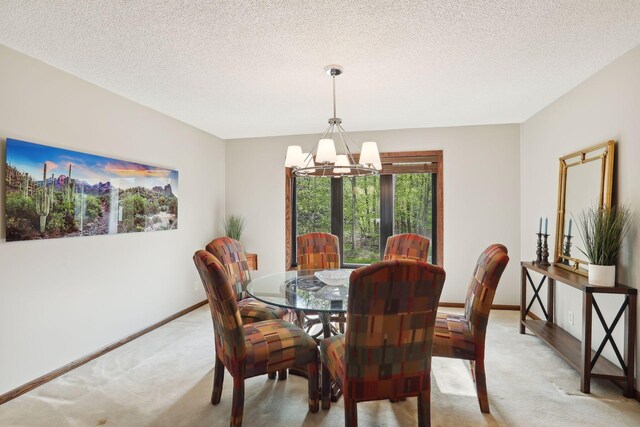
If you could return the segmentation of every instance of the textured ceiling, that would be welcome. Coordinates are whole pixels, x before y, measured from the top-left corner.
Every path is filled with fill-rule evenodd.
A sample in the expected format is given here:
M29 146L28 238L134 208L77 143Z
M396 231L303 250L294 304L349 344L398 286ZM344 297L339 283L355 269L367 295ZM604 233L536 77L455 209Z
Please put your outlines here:
M0 43L22 52L145 105L224 138L322 132L331 113L331 85L322 68L329 63L343 64L346 72L337 80L338 112L347 130L365 130L521 122L640 42L640 0L536 0L336 1L322 0L300 1L25 1L3 0L0 4Z

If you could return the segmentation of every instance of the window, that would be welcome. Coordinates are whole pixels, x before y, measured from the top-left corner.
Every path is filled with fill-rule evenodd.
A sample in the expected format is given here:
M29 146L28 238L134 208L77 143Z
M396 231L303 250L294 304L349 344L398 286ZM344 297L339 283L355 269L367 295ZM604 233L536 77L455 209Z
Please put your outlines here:
M344 266L355 266L375 262L382 258L387 238L393 234L416 233L427 237L431 240L430 251L430 262L442 264L442 151L381 153L383 168L380 175L337 178L293 177L289 168L286 174L287 268L295 267L295 236L315 231L329 232L338 236L341 246L341 258Z

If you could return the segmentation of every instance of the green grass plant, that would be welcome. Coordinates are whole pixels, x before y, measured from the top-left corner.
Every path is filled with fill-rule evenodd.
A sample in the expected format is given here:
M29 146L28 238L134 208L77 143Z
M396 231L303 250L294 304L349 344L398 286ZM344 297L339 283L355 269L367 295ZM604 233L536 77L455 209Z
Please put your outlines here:
M591 264L605 266L615 265L625 236L628 231L631 224L631 220L633 216L628 205L624 205L619 207L603 208L588 208L583 210L579 216L577 221L579 225L578 230L584 244L584 248L578 248L588 259Z

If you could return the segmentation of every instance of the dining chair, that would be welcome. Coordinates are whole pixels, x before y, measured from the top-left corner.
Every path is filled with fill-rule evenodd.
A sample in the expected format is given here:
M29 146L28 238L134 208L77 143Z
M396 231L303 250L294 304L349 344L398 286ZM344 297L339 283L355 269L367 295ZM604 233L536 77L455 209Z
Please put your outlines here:
M266 320L283 319L289 314L288 310L274 305L267 304L250 297L245 290L246 286L251 280L251 276L243 246L239 241L228 237L220 237L213 240L206 245L206 250L217 258L219 262L223 265L226 271L237 299L241 318L244 325ZM278 373L278 378L283 381L287 376L286 370ZM271 379L275 379L275 372L269 375Z
M397 259L401 258L408 259L414 259L428 262L429 249L430 243L429 239L420 235L411 233L405 233L388 237L385 248L383 260Z
M313 232L297 236L296 243L296 257L298 270L311 270L333 268L340 268L341 264L339 246L339 241L337 236L329 233L319 232ZM300 311L297 313L299 325L304 325L305 331L310 332L314 326L320 324L320 320L317 316L304 313ZM344 333L344 325L345 319L343 315L332 315L331 321L338 324L339 331ZM322 334L322 330L318 330L313 336L317 338Z
M481 412L490 413L487 391L485 369L485 341L488 319L498 283L509 261L507 248L500 244L492 244L480 256L473 272L468 290L463 314L457 314L438 312L436 320L433 348L433 356L469 360L476 389Z
M343 392L345 411L345 426L357 426L357 402L387 399L399 399L412 396L418 396L418 426L430 426L430 390L431 350L437 307L446 275L442 268L416 260L402 259L378 262L354 271L350 278L346 334L333 336L320 342L320 356L322 364L322 407L327 410L330 406L329 389L330 380L334 379Z
M313 232L297 236L296 245L296 250L297 266L298 270L308 270L330 268L340 268L341 264L340 260L339 243L338 237L329 233L317 232Z
M293 324L280 319L267 320L243 325L235 293L225 269L215 256L203 250L198 250L193 258L206 292L213 322L215 341L215 353L214 380L211 401L214 406L220 402L223 384L225 367L233 378L233 396L230 426L235 427L242 425L244 401L244 380L256 376L298 366L306 365L308 377L308 404L310 412L315 413L319 410L318 373L318 352L316 342L302 330Z

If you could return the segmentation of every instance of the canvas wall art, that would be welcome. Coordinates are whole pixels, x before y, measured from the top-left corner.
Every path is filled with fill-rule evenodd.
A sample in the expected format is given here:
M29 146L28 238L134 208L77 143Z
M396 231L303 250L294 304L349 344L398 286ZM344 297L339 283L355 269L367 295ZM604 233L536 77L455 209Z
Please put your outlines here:
M178 171L171 170L7 138L6 157L6 241L28 240L167 230L176 229L178 225Z

